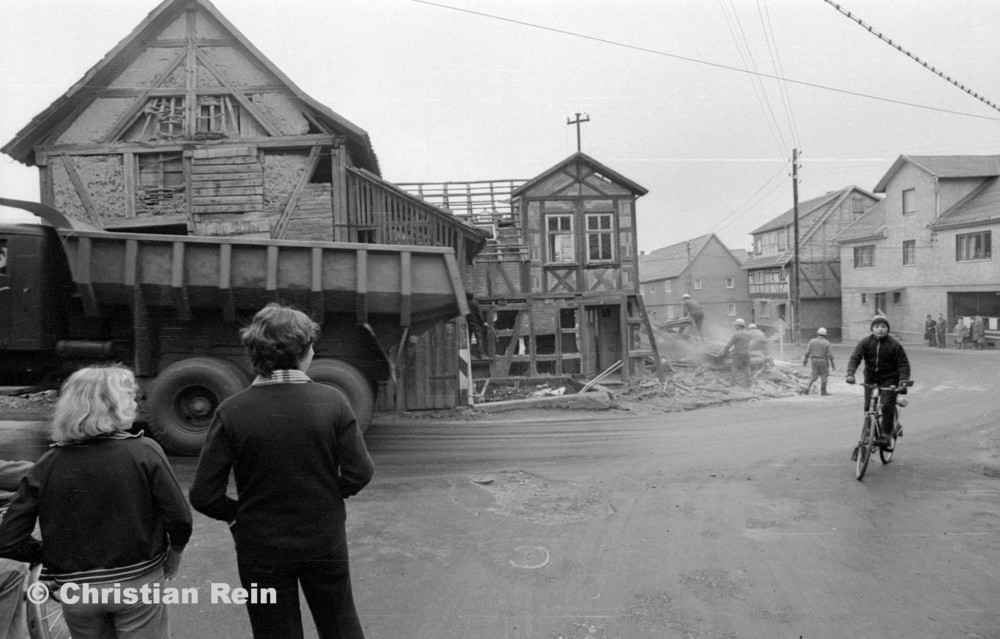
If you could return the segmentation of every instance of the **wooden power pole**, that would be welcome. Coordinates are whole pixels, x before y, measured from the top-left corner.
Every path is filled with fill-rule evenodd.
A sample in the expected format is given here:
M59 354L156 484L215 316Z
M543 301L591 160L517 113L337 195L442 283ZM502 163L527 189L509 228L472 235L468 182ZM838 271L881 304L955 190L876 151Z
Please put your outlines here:
M567 125L576 125L577 148L577 152L581 152L581 124L590 121L588 114L575 113L575 119L567 118Z
M799 226L798 203L798 188L797 175L798 149L793 149L792 161L793 201L793 230L794 240L793 278L792 337L794 344L800 341L801 326L800 317L800 272Z

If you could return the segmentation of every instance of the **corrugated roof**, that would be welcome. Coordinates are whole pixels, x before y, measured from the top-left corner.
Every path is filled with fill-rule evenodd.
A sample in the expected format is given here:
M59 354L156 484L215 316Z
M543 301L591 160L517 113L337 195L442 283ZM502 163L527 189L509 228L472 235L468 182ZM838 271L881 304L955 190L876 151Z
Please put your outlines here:
M906 164L912 164L939 178L956 178L989 177L1000 176L1000 155L911 156L900 155L873 190L877 193L884 192L888 184L898 171Z

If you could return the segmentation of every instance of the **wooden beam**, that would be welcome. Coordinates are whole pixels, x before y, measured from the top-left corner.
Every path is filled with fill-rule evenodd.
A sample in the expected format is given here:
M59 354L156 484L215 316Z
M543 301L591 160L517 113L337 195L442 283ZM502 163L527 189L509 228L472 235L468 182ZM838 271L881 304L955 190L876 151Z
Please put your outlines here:
M61 156L63 165L74 187L76 192L93 224L99 228L103 227L102 222L90 198L85 185L76 171L71 159L66 155Z
M298 203L304 188L309 182L319 163L320 153L320 147L315 146L311 148L307 163L307 169L300 178L288 200L284 209L272 228L270 236L274 239L284 239L290 219Z
M102 143L106 144L115 141L131 127L138 115L142 112L151 96L152 91L160 85L179 65L186 58L186 52L182 49L167 65L161 73L156 76L147 90L138 95L135 102L118 121L108 134L103 138ZM172 95L176 95L177 91L173 90Z
M196 54L197 58L229 91L232 95L249 114L261 124L269 135L274 136L281 136L281 131L271 123L267 117L243 94L242 90L237 87L227 78L225 74L213 64L204 53L196 48Z

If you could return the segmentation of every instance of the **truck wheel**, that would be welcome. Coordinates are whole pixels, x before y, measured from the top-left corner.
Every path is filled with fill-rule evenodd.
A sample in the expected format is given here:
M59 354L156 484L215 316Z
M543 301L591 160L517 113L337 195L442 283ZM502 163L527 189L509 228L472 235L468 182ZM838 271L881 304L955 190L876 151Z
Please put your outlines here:
M174 363L162 371L154 382L149 398L149 411L151 428L155 437L166 451L180 455L197 455L200 451L216 408L226 398L248 387L249 383L246 375L235 365L225 360L201 357L193 357Z
M345 394L353 409L361 431L365 432L370 425L374 409L374 393L368 379L356 368L342 361L331 359L319 359L314 361L306 373L313 381L337 388Z

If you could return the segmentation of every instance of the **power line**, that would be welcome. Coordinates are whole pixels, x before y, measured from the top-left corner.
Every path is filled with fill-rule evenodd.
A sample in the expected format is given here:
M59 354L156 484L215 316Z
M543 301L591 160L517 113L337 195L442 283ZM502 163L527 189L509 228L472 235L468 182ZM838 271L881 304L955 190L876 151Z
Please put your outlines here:
M1000 112L1000 106L990 101L969 89L923 60L879 32L874 30L872 26L868 25L859 18L830 0L823 0L827 3L834 7L841 13L861 26L881 40L885 42L916 62L973 97L994 109Z
M648 48L570 31L472 10L442 4L425 0L411 0L412 2L529 27L638 51L735 72L753 74L758 76L823 90L905 106L987 120L1000 121L1000 118L946 109L852 91L800 80L796 80L739 68Z
M764 12L761 13L759 0L757 6L767 42L769 36L769 51L772 51L772 66L775 70L776 75L784 77L784 73L772 24L766 0L764 0ZM786 84L782 79L778 84L793 141L796 147L801 147L801 143L791 108L791 103ZM764 19L766 14L766 24Z

